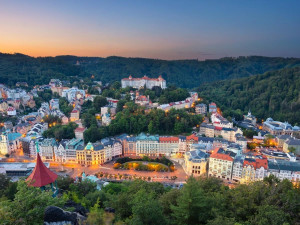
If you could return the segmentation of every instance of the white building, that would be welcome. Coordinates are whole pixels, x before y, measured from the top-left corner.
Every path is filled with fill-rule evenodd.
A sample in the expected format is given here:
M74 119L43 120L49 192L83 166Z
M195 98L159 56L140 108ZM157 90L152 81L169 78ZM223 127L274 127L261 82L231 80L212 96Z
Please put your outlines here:
M85 91L77 88L75 87L71 87L73 88L66 89L62 91L62 97L66 97L69 102L71 102L75 100L84 99L85 95Z
M16 116L16 109L13 107L11 106L7 108L7 115L10 116Z
M215 153L214 151L213 155L212 153L209 159L209 170L208 175L229 180L231 179L232 173L233 163L234 159L229 155L225 153L222 153L219 148L219 150Z
M161 88L164 89L166 88L166 81L160 76L157 78L149 78L146 76L145 76L141 78L133 78L131 75L127 78L123 78L121 81L122 88L130 87L137 88L137 89L145 87L149 89L151 89L156 86Z

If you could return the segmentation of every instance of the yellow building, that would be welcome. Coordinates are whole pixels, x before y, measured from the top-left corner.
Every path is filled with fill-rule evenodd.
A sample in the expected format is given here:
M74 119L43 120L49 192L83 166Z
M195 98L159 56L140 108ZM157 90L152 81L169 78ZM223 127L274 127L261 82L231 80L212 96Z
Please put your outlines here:
M105 157L105 151L104 146L100 144L94 145L93 144L89 142L85 147L83 150L77 149L76 152L76 157L78 164L87 166L94 165L100 165L106 162Z
M190 176L197 176L206 175L207 173L207 169L208 159L209 155L207 153L203 152L200 150L192 150L194 151L189 151L185 153L185 165L186 173Z

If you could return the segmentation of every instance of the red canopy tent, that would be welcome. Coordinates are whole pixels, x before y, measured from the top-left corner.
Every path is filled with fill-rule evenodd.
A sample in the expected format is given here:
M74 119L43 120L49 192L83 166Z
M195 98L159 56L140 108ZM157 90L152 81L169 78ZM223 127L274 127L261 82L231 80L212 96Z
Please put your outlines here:
M27 181L29 181L29 185L31 186L38 187L42 187L52 183L54 183L57 178L57 174L53 172L45 166L40 157L39 153L37 151L37 156L36 165L33 171L30 175L26 180Z

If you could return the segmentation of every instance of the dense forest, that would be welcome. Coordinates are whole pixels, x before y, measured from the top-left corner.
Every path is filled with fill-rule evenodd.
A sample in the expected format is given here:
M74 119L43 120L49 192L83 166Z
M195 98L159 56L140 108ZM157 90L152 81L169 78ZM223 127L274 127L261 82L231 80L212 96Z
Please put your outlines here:
M144 181L140 179L118 183L110 183L101 190L96 190L96 183L87 180L76 182L70 177L59 177L57 183L60 190L58 197L51 197L51 191L43 191L39 188L29 187L24 181L12 182L0 173L0 218L1 224L11 225L36 224L42 224L44 212L47 206L57 206L69 211L79 212L87 217L86 224L90 225L113 224L122 225L126 224L137 225L169 225L173 224L184 225L198 225L202 224L217 225L251 224L270 225L285 225L299 224L299 213L300 189L293 186L291 182L287 180L280 181L272 175L264 180L246 185L238 185L234 188L230 189L222 184L222 181L216 178L196 178L190 177L181 189L166 187L162 183ZM115 213L111 214L104 211L107 207L115 209ZM74 208L68 207L72 202L81 206Z
M294 67L296 68L282 69L277 71L269 72L259 75L243 78L224 81L219 81L214 83L202 85L198 90L201 96L209 100L214 101L220 106L225 116L234 116L241 119L243 113L245 113L250 109L252 113L259 118L264 120L269 117L271 117L276 120L287 121L293 124L300 124L300 67Z
M194 88L204 83L227 79L231 79L249 76L283 68L290 68L300 65L300 59L292 58L275 58L255 56L232 58L229 57L220 59L200 61L196 60L164 60L140 58L108 57L107 58L93 57L60 56L54 57L38 57L36 58L20 54L4 54L0 53L0 83L5 83L9 85L13 85L19 81L24 81L31 85L48 83L51 78L58 78L64 80L69 80L75 82L82 78L90 80L91 76L94 75L94 79L102 81L104 83L110 82L129 76L130 74L134 77L139 77L145 75L152 77L157 77L161 74L168 84L174 84L177 86L185 88Z

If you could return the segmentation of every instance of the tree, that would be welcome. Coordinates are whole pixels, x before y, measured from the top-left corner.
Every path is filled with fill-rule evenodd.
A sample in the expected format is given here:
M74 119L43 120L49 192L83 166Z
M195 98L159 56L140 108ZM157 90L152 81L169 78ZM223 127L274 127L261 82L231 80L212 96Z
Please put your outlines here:
M98 198L97 201L91 209L89 215L88 213L87 223L90 224L95 224L100 225L105 224L104 221L104 210L100 208L100 201Z
M145 191L147 190L141 189L140 191L136 193L132 202L131 201L132 207L132 218L130 223L134 225L141 225L146 224L161 225L166 224L166 222L163 216L161 207L157 200L155 200L153 194L148 192Z
M296 152L296 148L292 146L291 146L288 148L289 152L294 153Z
M108 102L105 97L99 96L97 96L94 98L93 105L97 112L99 112L101 108L102 107L108 104Z
M18 182L17 192L13 201L9 202L2 202L1 208L5 206L7 211L6 218L9 218L9 224L16 224L14 225L23 224L30 224L37 225L43 223L44 211L47 206L55 206L62 207L64 203L64 199L62 198L52 197L53 192L49 191L43 191L39 188L33 187L28 186L23 180Z
M176 224L182 225L186 225L201 224L207 222L207 217L208 203L206 198L204 192L200 186L198 181L194 177L190 177L187 182L184 186L180 195L177 200L177 206L172 204L171 208L173 212L172 215L175 219Z

